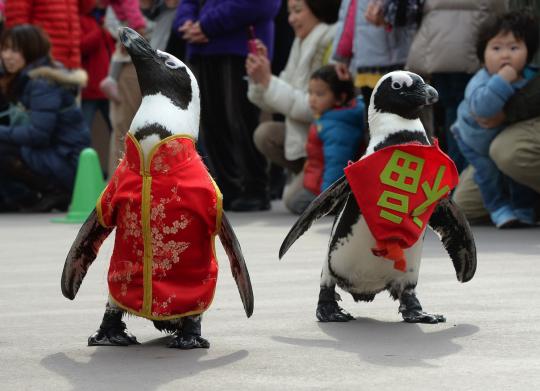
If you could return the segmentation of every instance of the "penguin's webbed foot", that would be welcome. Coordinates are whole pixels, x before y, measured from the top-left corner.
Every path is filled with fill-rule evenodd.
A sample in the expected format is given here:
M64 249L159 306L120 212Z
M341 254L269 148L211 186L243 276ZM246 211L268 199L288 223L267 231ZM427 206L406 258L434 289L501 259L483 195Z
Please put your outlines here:
M137 340L135 336L128 332L127 332L125 328L114 328L106 330L106 329L99 328L95 333L88 338L88 346L125 346L141 344Z
M447 321L443 315L435 314L430 314L422 311L412 310L410 311L406 311L402 312L402 317L405 322L410 323L421 323L432 324L443 323Z
M434 324L447 322L443 315L425 313L413 289L408 289L401 293L399 311L402 315L403 320L408 323L419 323Z
M351 314L344 310L338 305L336 301L330 301L326 302L319 302L317 307L316 314L317 319L321 322L347 322L355 319Z
M187 335L177 334L171 341L168 345L169 348L175 348L183 350L195 349L200 348L208 349L210 347L210 343L204 338L199 335Z
M185 350L202 348L207 350L210 346L210 343L205 338L201 337L201 316L186 316L182 321L173 338L168 345L169 348L175 348Z

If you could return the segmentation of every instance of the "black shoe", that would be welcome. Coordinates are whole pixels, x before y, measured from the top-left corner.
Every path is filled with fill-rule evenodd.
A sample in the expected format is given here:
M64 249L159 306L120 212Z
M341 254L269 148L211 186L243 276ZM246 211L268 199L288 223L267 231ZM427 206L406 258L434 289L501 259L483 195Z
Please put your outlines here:
M267 197L247 196L241 196L231 202L228 210L239 212L263 211L270 210L270 203Z

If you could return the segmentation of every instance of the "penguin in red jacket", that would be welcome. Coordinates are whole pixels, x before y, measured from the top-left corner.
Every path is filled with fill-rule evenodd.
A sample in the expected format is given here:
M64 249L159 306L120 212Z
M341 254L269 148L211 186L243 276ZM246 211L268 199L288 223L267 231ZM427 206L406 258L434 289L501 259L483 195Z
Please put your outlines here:
M142 102L133 120L125 141L125 154L97 202L96 207L81 228L67 256L61 279L62 294L73 300L89 267L96 257L100 246L115 228L116 236L108 273L109 298L101 326L88 340L88 346L107 345L125 346L138 343L135 337L128 332L122 318L127 313L152 320L157 329L174 334L168 347L183 349L208 348L210 343L201 336L201 318L212 302L215 292L218 269L214 245L215 235L219 236L230 261L232 272L237 284L247 317L253 313L253 294L247 268L236 236L222 209L222 196L198 154L195 145L198 136L200 109L199 88L195 77L186 65L170 54L152 49L146 40L132 29L121 28L120 38L135 66L142 95Z

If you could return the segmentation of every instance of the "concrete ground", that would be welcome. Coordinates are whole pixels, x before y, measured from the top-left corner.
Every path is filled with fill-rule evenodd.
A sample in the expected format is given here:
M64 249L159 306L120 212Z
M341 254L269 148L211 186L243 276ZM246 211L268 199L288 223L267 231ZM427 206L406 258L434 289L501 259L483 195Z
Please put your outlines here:
M60 291L60 276L66 254L78 230L78 226L50 223L51 215L0 215L0 390L11 390L296 390L540 390L540 229L499 231L491 227L474 227L478 251L478 269L475 278L467 284L457 283L451 262L433 233L427 235L418 293L425 310L446 315L447 323L432 325L404 324L395 303L383 292L371 303L354 303L349 295L343 294L342 306L355 316L357 320L342 324L317 323L314 313L318 294L318 278L331 224L331 218L322 219L296 242L282 261L278 261L278 248L295 219L276 202L269 213L228 214L241 243L254 286L255 310L251 319L246 319L222 246L217 245L221 268L215 301L203 320L203 335L212 342L209 350L182 351L165 348L168 338L154 329L149 321L132 317L127 319L128 328L143 345L126 347L86 347L86 339L99 325L107 296L106 272L113 242L112 237L106 241L74 301L65 300Z

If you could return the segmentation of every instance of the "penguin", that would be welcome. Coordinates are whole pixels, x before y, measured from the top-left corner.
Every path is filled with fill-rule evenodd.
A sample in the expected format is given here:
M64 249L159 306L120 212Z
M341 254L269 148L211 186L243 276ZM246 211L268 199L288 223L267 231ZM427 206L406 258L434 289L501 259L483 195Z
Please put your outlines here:
M213 299L217 276L217 262L215 258L214 237L218 235L229 259L233 276L236 282L247 317L252 316L254 304L253 292L246 264L238 241L230 223L222 209L222 197L196 150L195 144L198 135L200 115L200 96L197 81L190 69L180 60L168 53L152 49L146 40L132 29L125 27L119 30L120 40L131 57L136 70L142 97L142 102L132 121L126 140L125 154L94 209L82 226L66 258L61 279L61 291L66 298L73 300L103 241L116 229L115 243L108 274L109 296L102 322L98 330L88 338L88 346L123 346L139 344L135 336L128 332L122 319L126 313L152 320L157 329L173 334L168 347L181 349L209 348L209 342L201 336L201 318Z
M394 300L399 300L399 312L405 322L433 324L446 321L443 315L424 312L416 293L426 225L430 227L440 238L452 261L459 281L466 282L472 279L476 270L476 248L470 227L465 217L452 200L447 197L439 199L417 241L403 251L407 266L400 271L375 251L378 243L366 221L368 212L375 210L376 205L360 208L345 174L313 201L295 223L282 243L279 254L280 260L295 241L319 218L332 212L335 216L328 247L320 278L320 290L316 313L317 319L322 322L345 322L355 319L352 315L338 305L339 295L335 289L336 285L353 296L354 301L371 302L379 292L388 291ZM433 147L435 140L428 136L420 120L420 114L423 107L435 103L438 98L437 91L416 74L405 71L395 71L382 76L373 90L368 109L368 118L370 139L365 154L358 160L371 159L380 151L395 149L407 145ZM368 185L364 187L363 192L371 191ZM363 179L357 178L360 185Z

